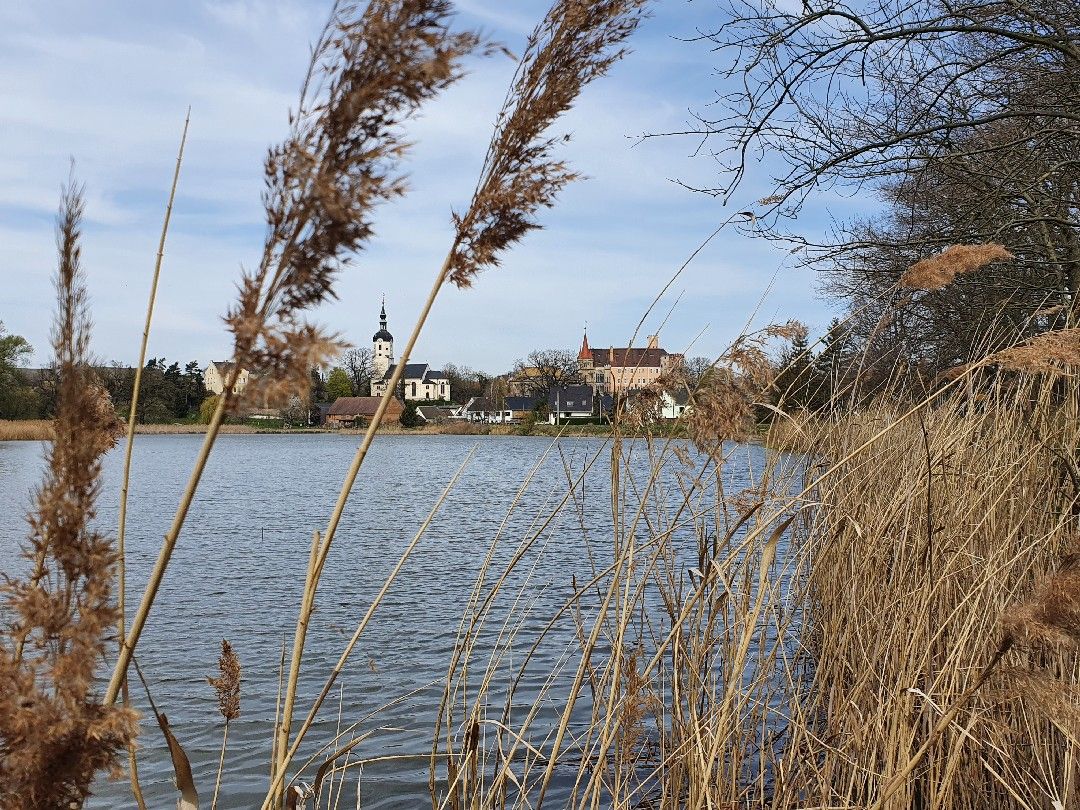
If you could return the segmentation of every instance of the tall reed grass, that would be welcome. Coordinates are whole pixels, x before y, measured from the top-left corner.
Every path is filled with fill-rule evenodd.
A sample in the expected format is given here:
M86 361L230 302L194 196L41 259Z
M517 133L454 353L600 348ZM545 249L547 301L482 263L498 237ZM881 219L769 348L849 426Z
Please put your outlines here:
M0 441L52 440L53 435L52 420L0 420Z

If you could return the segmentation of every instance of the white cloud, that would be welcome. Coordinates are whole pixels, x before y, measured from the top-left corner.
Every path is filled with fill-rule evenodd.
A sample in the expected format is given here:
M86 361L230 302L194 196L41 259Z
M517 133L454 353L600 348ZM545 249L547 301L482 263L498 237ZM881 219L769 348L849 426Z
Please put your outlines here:
M192 124L167 251L150 353L204 362L225 356L229 343L219 319L232 296L241 263L255 260L263 233L259 200L263 154L281 136L325 8L320 3L223 0L190 5L114 3L104 9L66 0L48 12L29 0L15 0L0 11L0 102L7 111L0 160L0 277L19 281L0 285L0 320L38 347L37 362L45 362L52 302L53 214L71 156L88 191L85 260L93 296L98 354L127 362L134 359L161 217L184 111L191 104ZM704 237L735 209L676 187L672 176L711 182L712 164L688 157L687 143L674 138L635 142L640 133L683 127L689 109L713 97L707 48L669 40L670 31L688 32L706 16L698 7L664 3L636 41L637 51L592 88L555 131L574 133L565 156L591 179L567 189L556 209L540 214L546 230L531 234L470 291L446 290L418 347L417 358L501 370L536 346L574 346L586 319L600 344L625 340L660 287ZM514 64L502 56L474 62L471 75L429 106L408 132L417 145L407 165L414 190L406 199L377 213L377 239L341 279L340 298L317 316L355 342L366 343L375 327L378 296L386 292L395 334L404 337L449 243L449 210L466 205ZM664 335L670 346L680 346L711 323L701 353L718 352L744 320L784 255L731 231L704 252L668 296L686 292ZM499 0L460 1L461 25L480 25L520 54L524 37L547 3L531 0L509 7ZM825 318L805 273L788 273L776 290L783 314ZM655 325L670 304L649 320Z

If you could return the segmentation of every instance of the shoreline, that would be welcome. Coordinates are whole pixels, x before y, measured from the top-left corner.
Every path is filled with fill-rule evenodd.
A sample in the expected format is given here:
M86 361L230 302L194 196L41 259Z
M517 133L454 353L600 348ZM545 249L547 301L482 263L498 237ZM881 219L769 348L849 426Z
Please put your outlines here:
M433 435L500 436L585 437L606 437L611 435L611 427L604 425L566 425L557 427L546 423L535 424L526 432L523 424L489 424L462 422L450 422L414 428L405 428L395 424L381 426L377 435L405 435L428 436ZM51 422L47 420L0 420L0 441L46 441L52 438ZM220 434L247 435L288 435L321 434L363 435L363 429L293 428L260 427L248 424L224 424L220 430ZM136 435L196 435L206 433L207 426L201 424L170 423L166 424L144 424L136 426ZM665 432L655 434L657 438L678 437Z

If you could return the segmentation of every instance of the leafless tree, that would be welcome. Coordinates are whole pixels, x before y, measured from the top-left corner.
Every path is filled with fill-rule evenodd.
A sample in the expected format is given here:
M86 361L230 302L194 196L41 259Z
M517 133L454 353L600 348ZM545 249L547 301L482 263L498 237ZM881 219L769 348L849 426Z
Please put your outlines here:
M372 360L372 353L370 349L360 348L353 348L346 351L342 356L342 366L348 375L354 392L358 396L367 395L370 391L370 385L373 373Z
M515 364L512 377L516 389L543 402L547 401L548 393L552 388L577 382L579 378L579 367L576 353L570 350L560 349L533 350L524 360L518 360Z
M773 193L759 201L752 230L767 237L795 240L805 261L828 272L828 291L847 302L865 346L876 345L913 365L938 367L1056 324L1075 324L1080 306L1080 7L1072 0L1038 0L1025 4L978 0L870 0L863 3L804 0L799 7L773 0L728 0L717 29L701 35L716 46L725 79L715 114L701 115L684 134L700 139L718 159L719 182L698 190L731 196L748 170L763 160L773 173ZM1003 243L1015 259L964 279L945 292L899 291L896 282L907 267L950 244ZM796 232L795 218L824 191L865 197L868 209L885 208L882 216L841 224L828 234Z
M467 366L448 363L442 369L450 384L451 396L454 401L461 403L467 402L471 397L484 395L484 384L487 378L481 373Z

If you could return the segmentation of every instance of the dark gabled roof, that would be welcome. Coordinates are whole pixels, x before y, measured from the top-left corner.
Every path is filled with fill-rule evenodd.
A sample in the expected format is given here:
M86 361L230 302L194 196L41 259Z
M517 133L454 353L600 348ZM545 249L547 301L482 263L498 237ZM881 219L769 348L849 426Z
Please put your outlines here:
M494 404L487 397L475 397L465 406L464 411L476 413L483 412L490 412L495 410Z
M440 370L429 370L427 374L427 380L433 381L447 379L444 371Z
M505 400L505 409L513 411L524 411L533 410L537 404L537 398L529 396L508 396Z
M676 405L683 406L687 405L689 401L689 392L684 388L682 389L678 389L674 391L668 391L666 392L671 398Z
M433 422L442 421L446 419L449 415L449 409L438 407L440 406L417 406L417 411L425 421Z
M593 388L586 385L572 385L549 389L548 402L549 409L553 411L586 411L591 412L593 408Z
M593 413L595 405L595 395L592 387L585 385L574 385L553 388L549 391L548 406L550 410L562 412L569 411ZM608 394L600 394L599 398L601 411L611 412L614 405L614 398Z
M429 372L429 365L426 363L407 363L405 366L402 379L406 381L410 380L423 379ZM393 364L388 368L381 381L389 380L396 371L397 364Z

